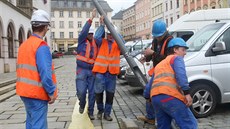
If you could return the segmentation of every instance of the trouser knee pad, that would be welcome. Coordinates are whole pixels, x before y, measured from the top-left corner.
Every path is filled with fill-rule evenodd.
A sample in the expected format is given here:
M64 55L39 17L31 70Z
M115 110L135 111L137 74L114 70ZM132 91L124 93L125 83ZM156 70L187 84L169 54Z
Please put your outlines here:
M96 103L98 104L103 103L103 93L96 93L95 95Z
M108 104L112 105L113 103L113 101L114 93L110 92L107 91L106 94L106 104Z

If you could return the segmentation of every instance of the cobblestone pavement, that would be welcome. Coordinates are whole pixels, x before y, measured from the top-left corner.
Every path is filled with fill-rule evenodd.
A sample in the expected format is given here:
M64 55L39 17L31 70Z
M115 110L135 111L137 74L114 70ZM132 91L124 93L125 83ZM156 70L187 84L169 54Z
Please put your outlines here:
M70 56L54 60L56 67L63 64L64 66L56 70L57 80L58 80L59 94L58 100L53 105L49 105L48 119L49 125L49 129L63 129L68 128L71 121L72 111L73 113L74 106L77 101L75 94L76 94L75 81L75 57ZM139 88L131 87L126 84L124 80L119 80L118 78L116 92L113 106L113 110L112 117L115 119L111 122L100 120L95 120L91 122L94 124L95 129L117 129L122 128L121 123L121 118L129 118L133 120L138 125L139 129L155 129L155 126L146 124L145 126L142 125L144 124L136 119L137 116L145 114L145 100L142 96L142 90ZM0 104L0 129L24 129L25 115L24 106L19 97L18 96L14 96L9 99L1 103ZM206 118L202 118L198 119L199 129L230 129L230 104L221 104L223 105L218 105L214 113L210 116ZM95 104L95 115L97 112Z

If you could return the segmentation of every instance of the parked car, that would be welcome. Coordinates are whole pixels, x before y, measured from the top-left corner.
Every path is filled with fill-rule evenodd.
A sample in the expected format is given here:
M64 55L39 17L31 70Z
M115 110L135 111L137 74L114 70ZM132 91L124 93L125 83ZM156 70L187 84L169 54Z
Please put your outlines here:
M146 62L143 64L139 61L141 57L145 56L141 53L140 53L134 57L134 61L138 64L137 65L143 74L147 79L148 81L150 78L148 74L148 70L152 67L152 62ZM131 68L129 67L127 67L126 70L125 74L125 78L129 85L133 87L138 87L142 85L140 83L134 74Z
M63 55L63 52L54 51L52 54L52 58L54 59L55 58L63 57L64 53Z
M219 8L221 9L216 9L200 10L189 13L182 16L178 19L171 25L168 28L169 33L175 37L180 37L184 39L186 41L200 29L209 24L211 24L217 22L229 22L230 20L229 18L230 14L230 8Z
M205 117L209 115L213 112L215 108L218 103L225 103L230 102L230 79L229 81L230 73L230 22L228 23L221 23L211 24L203 28L199 31L187 41L189 48L187 54L184 59L185 61L188 79L191 88L190 93L193 99L193 103L191 107L192 111L196 117ZM230 19L230 14L227 18Z
M151 46L152 40L140 40L138 41L132 43L132 44L129 42L124 45L126 46L128 53L129 51L129 55L132 57L134 57L141 53L142 51ZM118 78L123 79L124 79L125 75L126 69L128 66L128 64L126 60L122 54L120 57L120 72L118 76Z
M227 23L221 22L208 25L198 31L187 41L189 48L187 54L184 58L189 84L191 88L190 93L193 99L193 103L191 107L190 106L191 110L196 117L206 117L212 113L218 103L230 103L230 79L229 81L230 73L230 22ZM134 76L130 68L127 68L126 75L129 76ZM142 68L143 64L137 63L140 69L148 69L146 68ZM230 14L228 18L230 19Z

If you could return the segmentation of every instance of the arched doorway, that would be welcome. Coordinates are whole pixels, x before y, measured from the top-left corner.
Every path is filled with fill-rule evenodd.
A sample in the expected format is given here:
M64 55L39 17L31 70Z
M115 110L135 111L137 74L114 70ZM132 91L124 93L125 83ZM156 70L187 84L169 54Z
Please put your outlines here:
M29 38L31 34L32 34L30 30L28 30L27 35L27 40Z
M20 27L18 35L19 45L20 46L23 42L25 40L24 35L25 35L24 30L22 27Z
M9 23L8 28L7 26L7 31L8 45L8 52L9 58L14 58L14 45L15 47L14 42L14 28L12 23Z

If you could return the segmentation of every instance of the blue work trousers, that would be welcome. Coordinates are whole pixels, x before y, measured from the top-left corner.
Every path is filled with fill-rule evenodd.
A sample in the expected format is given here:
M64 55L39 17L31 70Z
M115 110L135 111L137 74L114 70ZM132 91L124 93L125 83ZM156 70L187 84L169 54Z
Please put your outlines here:
M171 122L173 118L176 122L177 126L181 129L197 129L197 121L196 119L190 110L183 102L178 99L174 97L163 94L159 94L161 95L153 96L152 99L152 103L155 109L157 121L157 128L160 129L170 129L171 127Z
M150 100L146 100L146 111L147 115L146 113L146 118L150 119L151 120L155 120L155 113L154 108Z
M105 115L110 115L111 113L112 106L113 100L114 95L116 86L116 75L111 74L108 72L107 72L103 74L99 73L96 73L95 82L95 93L98 94L102 94L103 96L103 92L106 91L106 97L105 108L104 106L103 97L98 98L101 100L97 100L97 107L100 112L104 112Z
M23 97L21 97L21 99L23 102L25 106L26 114L26 129L48 129L47 120L48 103L48 101L41 100L29 98Z
M81 108L85 108L86 101L86 97L87 91L88 89L88 102L89 104L88 109L88 113L91 115L93 115L94 109L95 100L94 83L95 79L95 75L93 74L91 69L85 69L78 67L77 68L76 83L77 95L79 100L79 104Z

